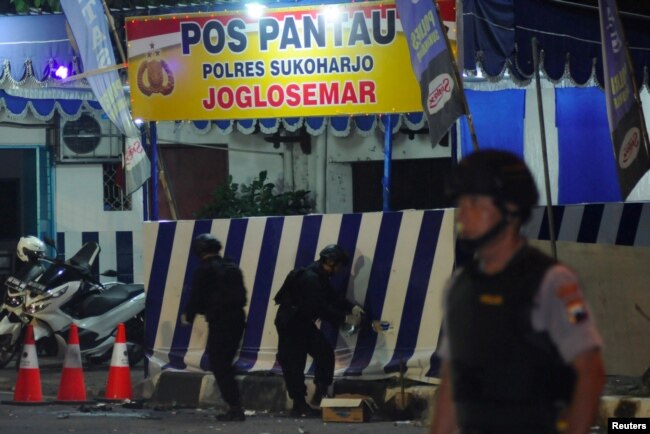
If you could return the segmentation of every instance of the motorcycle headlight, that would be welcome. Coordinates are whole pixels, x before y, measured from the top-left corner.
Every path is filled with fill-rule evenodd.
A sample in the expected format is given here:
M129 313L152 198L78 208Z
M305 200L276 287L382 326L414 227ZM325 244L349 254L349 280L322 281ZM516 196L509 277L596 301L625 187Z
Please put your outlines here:
M21 296L8 296L5 301L8 306L14 308L19 307L23 302L24 298Z
M40 303L37 303L31 304L25 307L25 310L27 313L32 315L46 308L51 303L38 302Z

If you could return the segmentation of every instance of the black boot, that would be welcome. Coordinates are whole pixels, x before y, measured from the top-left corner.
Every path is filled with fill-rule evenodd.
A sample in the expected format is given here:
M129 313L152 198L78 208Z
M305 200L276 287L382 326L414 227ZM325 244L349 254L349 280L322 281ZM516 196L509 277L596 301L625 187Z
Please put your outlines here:
M328 386L320 384L316 384L316 386L314 394L311 401L310 402L311 405L319 407L323 398L327 398L329 397L328 392Z
M291 417L302 418L313 418L320 417L321 414L319 410L314 409L308 405L304 399L300 401L298 400L294 400L293 407L290 413Z
M241 407L231 407L226 413L220 414L216 416L216 420L225 422L236 421L245 421L245 415Z

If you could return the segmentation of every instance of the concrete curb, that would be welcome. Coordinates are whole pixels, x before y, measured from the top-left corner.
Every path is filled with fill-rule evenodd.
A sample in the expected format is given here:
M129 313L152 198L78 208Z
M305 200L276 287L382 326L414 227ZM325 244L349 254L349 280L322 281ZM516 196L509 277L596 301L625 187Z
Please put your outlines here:
M379 380L375 381L342 379L334 382L332 389L334 396L346 394L364 395L372 398L377 406L374 416L381 419L394 420L420 420L424 422L430 420L430 409L437 385L413 385L405 388L405 394L409 395L409 405L402 409L396 402L396 396L401 394L401 388L395 385L395 380ZM158 407L197 408L221 408L225 406L211 374L182 372L183 371L164 371L156 378L151 380L150 384L142 385L140 389L141 397L150 400L151 404ZM288 396L283 378L276 374L244 375L237 377L244 407L249 410L272 412L280 412L290 410L292 403ZM307 400L310 400L314 392L314 385L307 379Z
M339 379L334 382L332 391L335 396L345 394L357 394L371 397L377 406L374 417L385 420L418 420L423 425L429 425L433 416L432 409L436 397L437 385L417 383L408 385L404 390L409 396L408 406L402 410L396 402L396 397L401 394L401 389L395 379L383 380L367 380ZM211 374L176 371L163 371L159 376L140 388L143 398L150 400L153 405L164 407L206 408L213 407L220 408L225 406ZM237 377L241 392L244 407L249 410L272 412L281 412L290 409L292 403L288 396L283 378L276 374L262 373ZM650 417L650 397L641 397L626 395L606 395L601 398L597 421L598 426L607 427L607 419L614 417L627 417L631 418ZM307 383L309 401L314 391L313 386L308 378Z

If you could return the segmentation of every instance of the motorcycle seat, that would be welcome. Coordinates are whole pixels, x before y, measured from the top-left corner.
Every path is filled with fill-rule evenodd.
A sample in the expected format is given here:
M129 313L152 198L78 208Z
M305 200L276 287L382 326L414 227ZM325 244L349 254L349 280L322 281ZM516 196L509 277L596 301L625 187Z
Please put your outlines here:
M144 286L141 284L125 284L111 287L100 293L89 296L82 302L80 307L79 312L83 317L97 316L102 314L121 304L125 301L136 296L144 291Z

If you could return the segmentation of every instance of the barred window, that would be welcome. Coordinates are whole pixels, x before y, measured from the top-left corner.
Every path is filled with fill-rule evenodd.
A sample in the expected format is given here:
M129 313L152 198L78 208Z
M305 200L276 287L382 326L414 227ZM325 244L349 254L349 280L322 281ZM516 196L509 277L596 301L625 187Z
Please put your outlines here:
M105 163L103 166L103 180L104 202L104 211L126 211L132 209L130 196L127 196L124 191L124 173L121 166L121 163Z

